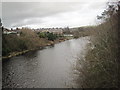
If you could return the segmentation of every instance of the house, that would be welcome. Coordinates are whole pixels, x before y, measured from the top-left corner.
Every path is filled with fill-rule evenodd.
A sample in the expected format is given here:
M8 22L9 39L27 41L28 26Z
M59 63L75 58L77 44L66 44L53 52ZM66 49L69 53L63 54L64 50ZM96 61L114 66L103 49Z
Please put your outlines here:
M11 32L9 29L5 28L3 28L3 34L10 34Z
M22 31L18 30L10 30L6 28L3 28L3 34L8 34L6 35L11 34L17 34L15 35L20 36L20 32Z

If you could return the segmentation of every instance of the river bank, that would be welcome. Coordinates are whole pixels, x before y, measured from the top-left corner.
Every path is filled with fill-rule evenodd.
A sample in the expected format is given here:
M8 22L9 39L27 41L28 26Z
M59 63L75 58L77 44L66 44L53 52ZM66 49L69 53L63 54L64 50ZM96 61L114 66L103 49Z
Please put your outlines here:
M46 46L51 46L58 43L63 42L67 40L70 40L70 38L63 38L65 39L61 38L63 39L59 38L61 39L57 39L53 41L49 41L48 43L44 44L43 45L38 47L39 48L28 49L30 50L24 50L19 52L15 51L17 52L12 52L8 54L10 55L4 56L2 58L3 60L7 59L20 55L22 55L28 52L38 50L44 49Z

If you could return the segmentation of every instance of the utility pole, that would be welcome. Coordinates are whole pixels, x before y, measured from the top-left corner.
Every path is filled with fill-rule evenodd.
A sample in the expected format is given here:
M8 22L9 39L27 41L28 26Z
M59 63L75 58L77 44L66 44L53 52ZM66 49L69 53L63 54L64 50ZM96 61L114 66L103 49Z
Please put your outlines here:
M2 27L1 17L0 20L0 27Z

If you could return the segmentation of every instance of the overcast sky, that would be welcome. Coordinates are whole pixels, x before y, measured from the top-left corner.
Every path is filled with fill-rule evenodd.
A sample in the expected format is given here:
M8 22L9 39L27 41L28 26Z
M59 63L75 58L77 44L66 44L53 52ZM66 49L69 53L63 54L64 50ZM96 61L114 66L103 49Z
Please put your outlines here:
M96 16L101 14L101 13L106 7L106 2L109 0L103 0L99 1L93 0L78 0L76 1L68 0L72 2L65 1L67 2L65 2L57 0L55 3L55 0L52 2L47 2L49 1L44 2L41 0L41 2L13 2L7 2L7 0L3 0L2 3L2 21L4 26L8 28L19 27L25 26L26 27L36 28L59 27L67 27L65 26L73 27L77 27L89 25L92 25L96 23ZM17 1L19 0L15 0Z

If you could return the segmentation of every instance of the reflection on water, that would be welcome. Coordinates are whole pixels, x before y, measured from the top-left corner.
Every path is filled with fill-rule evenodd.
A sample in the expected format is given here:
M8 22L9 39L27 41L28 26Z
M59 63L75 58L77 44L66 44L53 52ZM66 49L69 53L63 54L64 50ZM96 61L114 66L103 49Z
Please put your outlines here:
M74 76L72 72L72 67L75 63L76 61L76 57L81 54L89 41L88 41L87 37L84 37L82 38L70 40L57 44L52 47L48 47L45 49L27 53L27 54L15 57L10 59L3 62L3 87L14 88L36 88L63 88L72 87L76 87L74 81L73 83Z

